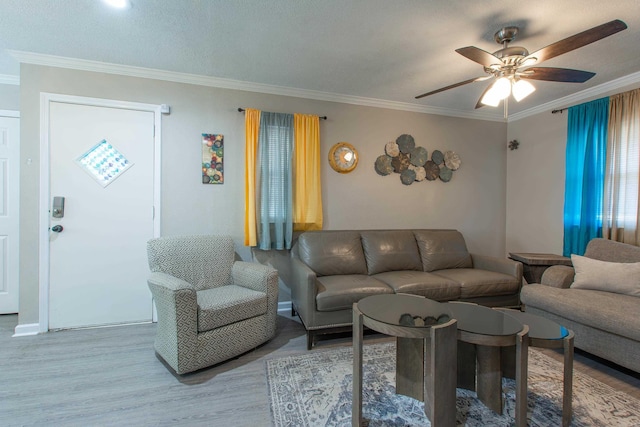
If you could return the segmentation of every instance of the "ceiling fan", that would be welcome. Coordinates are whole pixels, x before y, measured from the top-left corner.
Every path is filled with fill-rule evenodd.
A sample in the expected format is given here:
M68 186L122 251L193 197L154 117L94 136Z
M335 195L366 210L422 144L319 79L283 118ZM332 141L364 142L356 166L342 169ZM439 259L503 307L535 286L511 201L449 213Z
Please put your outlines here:
M494 40L503 47L492 54L474 46L455 49L458 53L483 66L487 75L467 80L416 96L418 99L474 82L496 79L482 93L475 107L476 109L485 106L498 106L501 100L507 100L510 94L519 102L536 89L528 80L537 80L582 83L593 77L596 73L585 71L561 68L533 66L544 61L571 51L612 35L627 28L626 24L620 20L614 20L556 42L530 54L524 47L508 45L515 39L519 29L515 26L510 26L503 28L495 33Z

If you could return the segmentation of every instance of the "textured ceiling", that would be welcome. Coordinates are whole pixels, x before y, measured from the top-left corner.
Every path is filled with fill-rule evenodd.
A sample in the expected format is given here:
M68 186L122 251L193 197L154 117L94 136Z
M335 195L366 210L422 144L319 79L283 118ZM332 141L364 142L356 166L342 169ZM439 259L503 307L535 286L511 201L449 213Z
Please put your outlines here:
M124 11L111 10L99 0L1 0L0 5L0 75L19 75L18 54L12 55L7 51L28 52L241 81L374 101L409 109L433 108L439 111L472 115L477 99L488 83L474 83L418 100L413 97L422 93L484 74L481 66L455 53L456 48L472 45L491 52L501 48L493 39L493 33L507 25L519 25L520 33L514 44L524 46L531 52L574 34L614 19L622 19L630 28L612 36L545 62L543 66L580 69L595 72L596 76L583 84L534 81L537 91L520 103L509 102L510 114L526 111L640 71L640 3L636 0L561 0L511 1L346 0L131 0L132 8ZM502 116L502 108L483 107L477 117Z

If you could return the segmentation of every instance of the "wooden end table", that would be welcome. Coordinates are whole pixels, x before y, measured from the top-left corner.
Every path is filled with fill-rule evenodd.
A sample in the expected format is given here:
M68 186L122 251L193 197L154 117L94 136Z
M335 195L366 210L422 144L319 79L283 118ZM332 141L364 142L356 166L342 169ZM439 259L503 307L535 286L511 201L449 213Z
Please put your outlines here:
M560 265L573 266L570 258L559 255L546 253L509 253L510 259L521 262L523 265L523 275L528 284L539 283L544 272L547 268L553 265Z

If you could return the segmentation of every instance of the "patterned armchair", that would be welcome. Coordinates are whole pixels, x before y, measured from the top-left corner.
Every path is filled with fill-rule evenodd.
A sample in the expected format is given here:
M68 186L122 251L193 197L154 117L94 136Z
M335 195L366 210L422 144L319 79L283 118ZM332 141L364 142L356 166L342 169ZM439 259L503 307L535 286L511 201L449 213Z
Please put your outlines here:
M250 350L275 336L278 292L278 275L276 270L261 264L237 261L233 241L230 236L175 236L152 239L147 243L148 259L151 273L148 279L148 285L154 297L158 316L155 350L178 374L188 373L221 362Z

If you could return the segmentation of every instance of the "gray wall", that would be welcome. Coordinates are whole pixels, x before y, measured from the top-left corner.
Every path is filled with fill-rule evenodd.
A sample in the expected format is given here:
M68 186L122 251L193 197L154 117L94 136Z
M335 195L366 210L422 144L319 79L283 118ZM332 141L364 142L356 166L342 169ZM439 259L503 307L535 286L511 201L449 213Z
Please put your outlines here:
M508 252L532 252L561 254L563 241L563 220L565 165L565 155L567 120L567 111L562 114L543 113L509 123L507 141L516 140L520 143L518 150L508 151L506 192L507 197L506 246Z
M250 107L268 111L327 115L329 120L321 122L322 177L325 229L374 228L457 228L464 234L470 251L499 256L505 255L506 191L507 173L506 124L375 108L122 76L23 64L21 68L21 159L33 159L30 166L23 165L21 172L20 324L38 323L38 264L39 130L39 93L45 92L158 104L169 104L172 108L171 116L163 116L162 137L162 235L190 233L223 233L233 235L239 253L245 259L250 259L251 251L243 246L244 180L244 115L235 111L239 107ZM454 150L461 156L462 164L450 183L434 182L417 182L409 186L402 185L397 175L381 177L372 168L376 157L384 152L384 144L403 133L413 134L417 144L429 150ZM218 186L200 184L200 134L204 132L225 134L225 184ZM333 172L326 160L329 147L340 141L351 142L360 153L360 164L354 172L344 175Z
M20 110L20 86L14 85L0 84L0 110Z
M508 123L507 142L515 139L520 142L519 149L507 152L506 210L506 252L533 252L561 254L563 249L563 224L565 169L565 160L568 113L554 114L549 111ZM638 83L626 86L584 99L577 103L585 102L638 88Z

